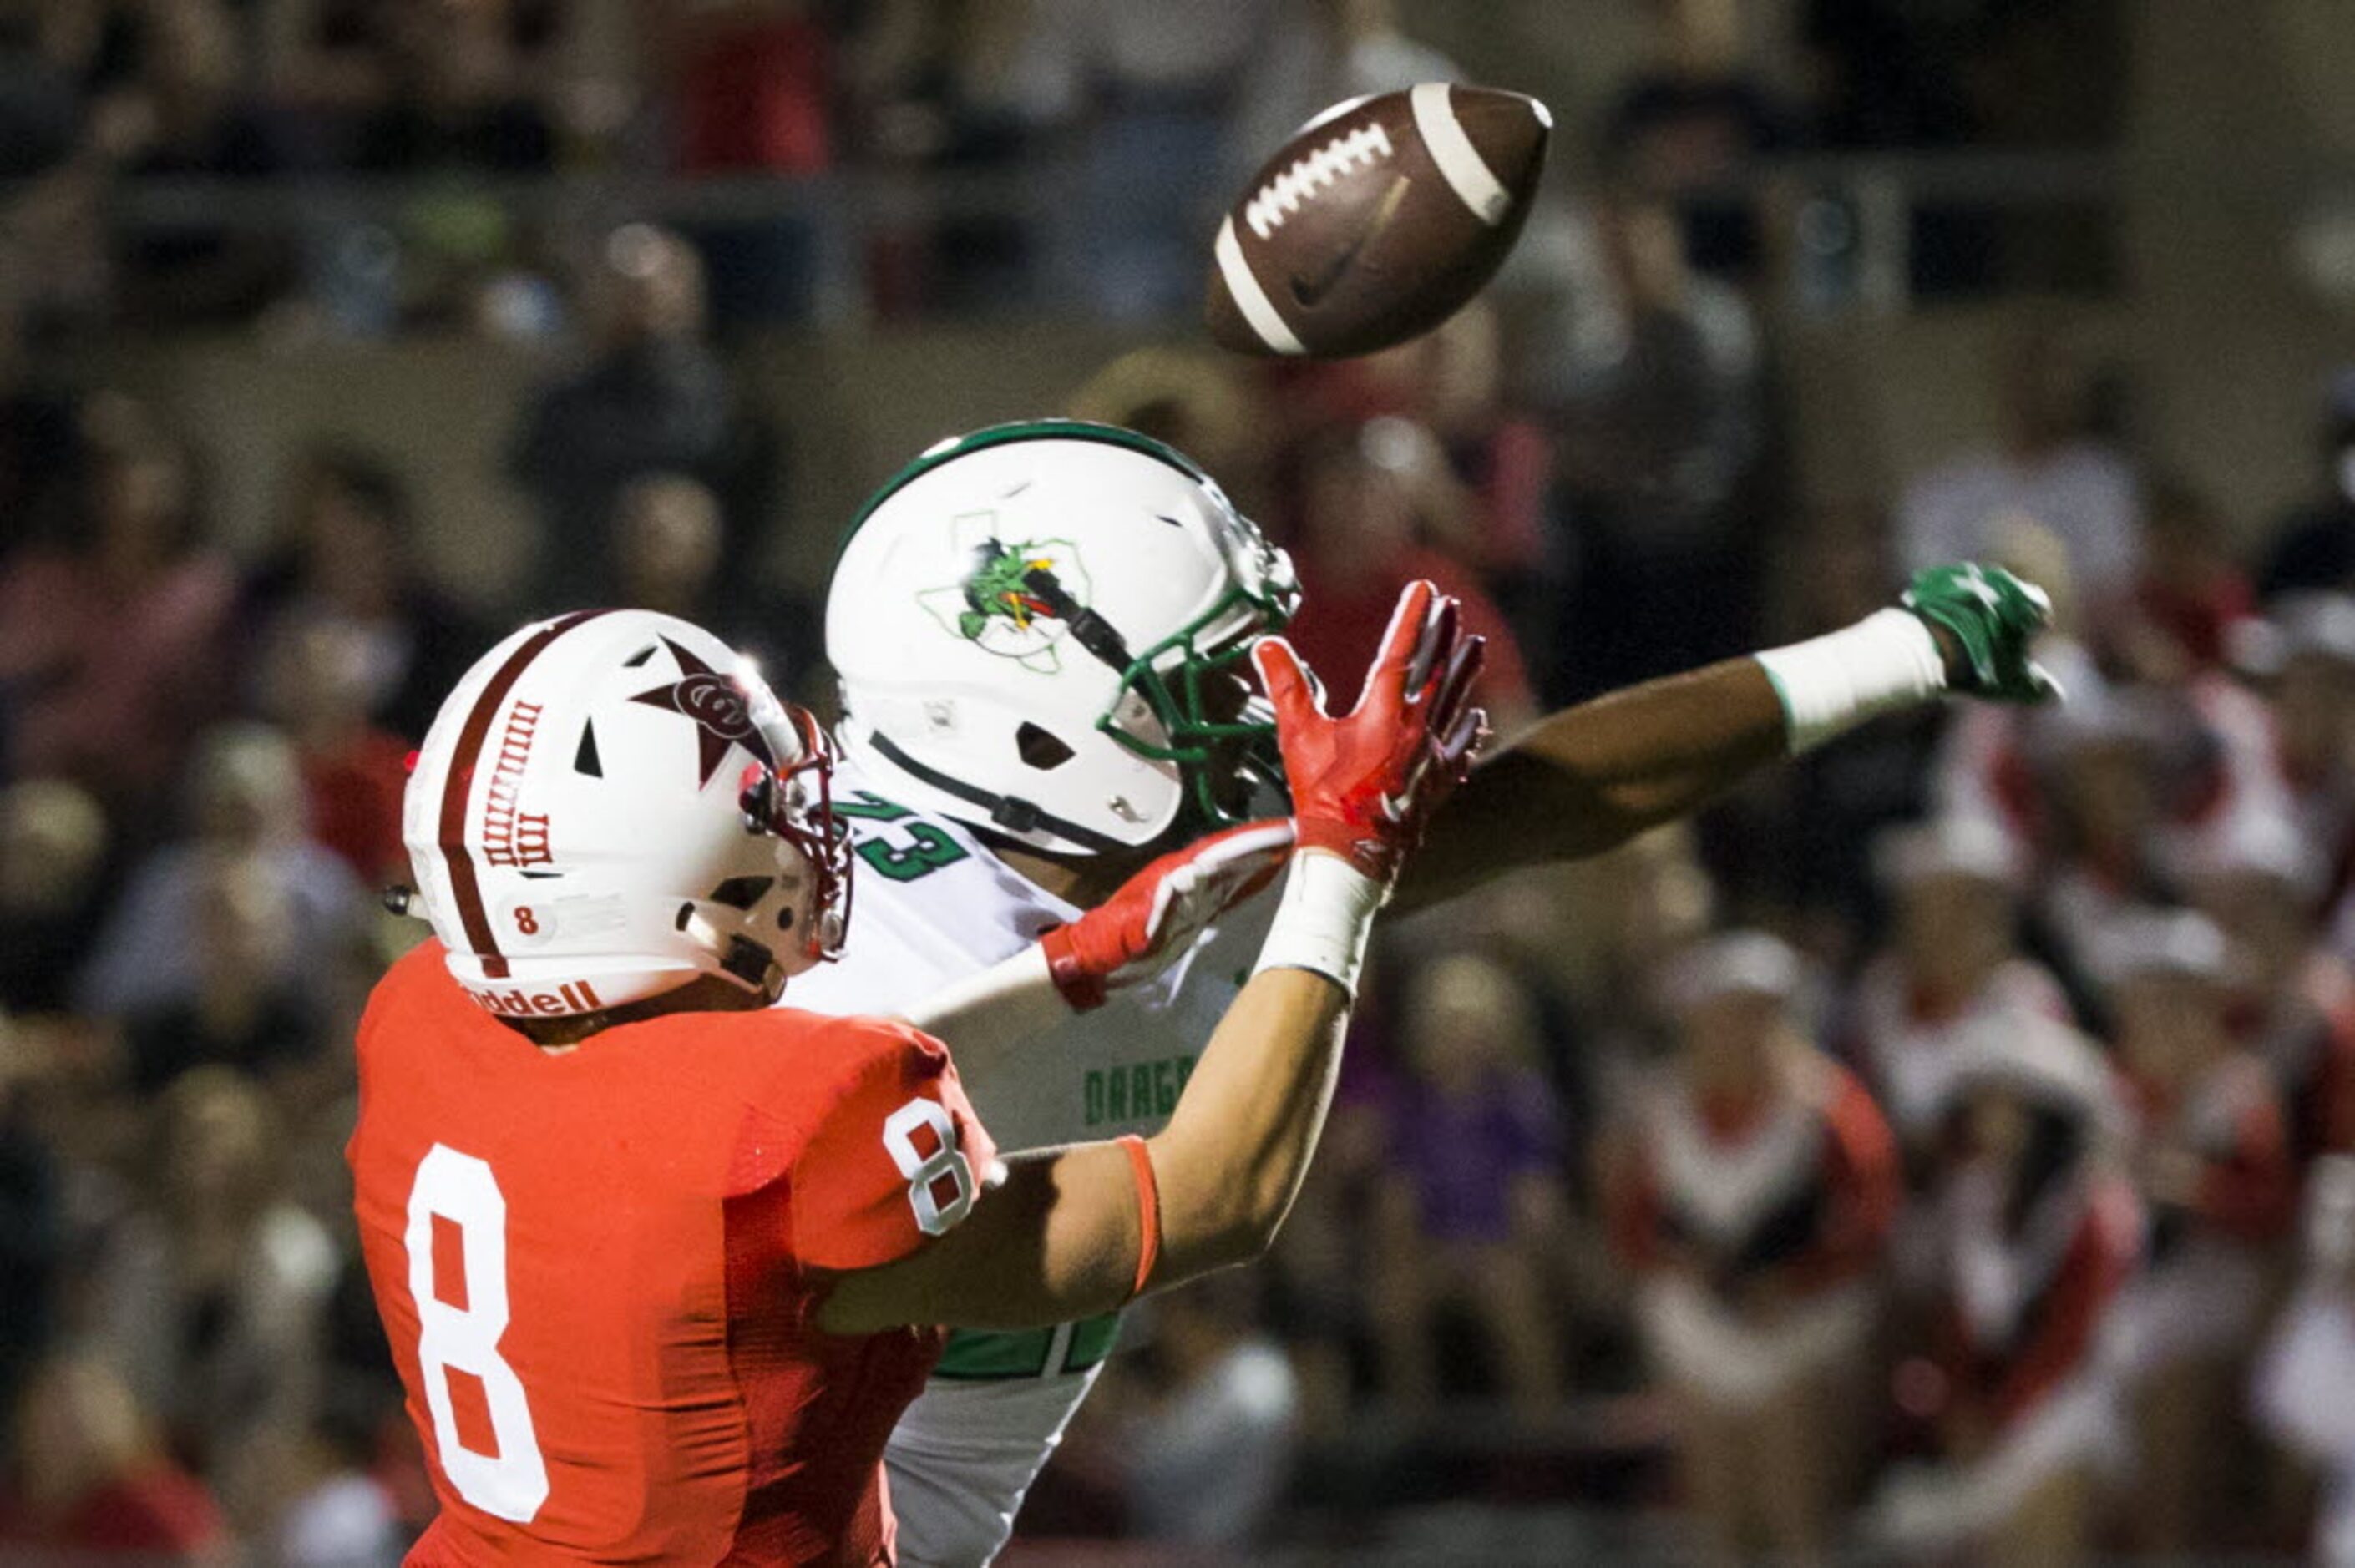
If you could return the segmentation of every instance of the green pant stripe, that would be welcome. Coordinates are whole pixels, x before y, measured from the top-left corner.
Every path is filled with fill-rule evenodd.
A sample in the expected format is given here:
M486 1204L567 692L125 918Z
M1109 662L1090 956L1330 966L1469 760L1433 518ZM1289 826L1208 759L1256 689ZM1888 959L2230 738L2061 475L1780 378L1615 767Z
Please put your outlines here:
M1119 1316L1115 1311L1072 1324L1067 1351L1059 1365L1049 1365L1057 1332L1054 1328L1009 1332L954 1330L943 1357L933 1370L933 1376L975 1381L1029 1378L1087 1371L1109 1355L1118 1333Z

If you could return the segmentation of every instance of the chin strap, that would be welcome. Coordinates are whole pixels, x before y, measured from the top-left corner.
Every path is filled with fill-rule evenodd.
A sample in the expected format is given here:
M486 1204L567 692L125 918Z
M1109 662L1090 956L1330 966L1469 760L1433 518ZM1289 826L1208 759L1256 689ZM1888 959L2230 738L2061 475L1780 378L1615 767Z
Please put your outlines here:
M955 779L916 759L879 731L869 730L867 738L876 753L920 781L987 811L989 821L1007 832L1018 834L1045 830L1096 853L1125 853L1135 848L1082 825L1056 817L1032 802L1014 797L996 794Z

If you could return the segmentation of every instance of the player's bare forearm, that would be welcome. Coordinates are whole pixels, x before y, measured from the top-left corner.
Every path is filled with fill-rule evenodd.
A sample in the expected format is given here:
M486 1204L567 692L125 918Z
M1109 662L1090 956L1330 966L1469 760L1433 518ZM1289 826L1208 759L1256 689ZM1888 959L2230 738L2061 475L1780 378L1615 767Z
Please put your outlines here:
M1141 1239L1140 1217L1126 1156L1115 1144L1092 1143L1057 1150L1032 1151L1008 1158L1005 1182L978 1200L968 1216L948 1234L899 1262L845 1276L833 1286L817 1317L828 1332L858 1335L915 1323L1013 1330L1075 1319L1114 1308L1130 1294Z
M1347 998L1334 982L1301 969L1263 972L1242 990L1203 1053L1167 1129L1148 1141L1160 1202L1160 1257L1152 1282L1167 1285L1258 1255L1273 1237L1296 1192L1324 1119L1337 1066ZM966 1221L911 1257L843 1277L829 1293L818 1320L831 1333L860 1333L917 1322L987 1329L1028 1328L1071 1320L1117 1308L1133 1294L1143 1238L1139 1200L1127 1153L1114 1143L1092 1143L1010 1160L1007 1182L977 1202Z
M1759 768L1786 756L1786 720L1774 686L1756 660L1742 657L1614 693L1547 716L1484 762L1433 817L1422 849L1407 864L1391 907L1409 909L1444 900L1507 870L1601 853L1659 824L1690 813Z
M1161 1260L1154 1280L1166 1285L1255 1256L1270 1245L1293 1202L1323 1127L1337 1073L1349 1001L1338 984L1303 969L1273 969L1256 975L1231 1007L1190 1076L1168 1127L1148 1142L1161 1192Z

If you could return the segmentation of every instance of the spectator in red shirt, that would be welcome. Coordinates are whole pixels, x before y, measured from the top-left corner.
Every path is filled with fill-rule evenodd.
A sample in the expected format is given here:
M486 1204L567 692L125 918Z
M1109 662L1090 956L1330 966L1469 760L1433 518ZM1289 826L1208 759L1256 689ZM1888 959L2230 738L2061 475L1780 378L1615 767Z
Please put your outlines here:
M2080 987L2094 983L2104 934L2120 915L2138 906L2172 902L2179 847L2198 830L2211 791L2198 789L2190 764L2201 754L2203 729L2196 710L2150 688L2113 686L2072 684L2067 707L2035 714L2029 731L2050 824L2042 848L2036 911L2050 937L2063 979Z
M2202 1553L2237 1544L2223 1537L2242 1467L2215 1450L2215 1436L2233 1424L2277 1248L2292 1219L2296 1186L2283 1108L2263 1062L2232 1035L2233 979L2223 933L2198 913L2145 911L2113 924L2102 970L2115 1016L2115 1041L2139 1124L2133 1168L2151 1215L2149 1265L2126 1301L2138 1446L2133 1534L2141 1548L2162 1557Z
M2223 932L2232 946L2236 988L2234 1027L2269 1070L2286 1114L2292 1159L2302 1178L2318 1158L2355 1152L2355 974L2345 957L2320 939L2328 870L2318 848L2286 814L2258 809L2243 812L2204 843L2190 868L2189 885L2194 902Z
M292 741L300 768L311 839L344 860L365 885L382 885L405 877L408 861L401 839L401 799L407 778L409 741L368 721L368 649L364 632L346 621L322 620L283 627L267 655L263 681L263 708Z
M754 172L803 176L825 171L834 160L828 110L832 75L826 30L809 6L792 0L724 0L717 4L657 8L658 44L670 59L670 101L676 106L677 164L683 171L698 174Z
M2027 881L2026 857L2009 833L1995 822L1977 817L1947 816L1885 830L1873 842L1873 859L1891 907L1888 942L1868 959L1848 999L1843 1033L1848 1054L1895 1128L1917 1188L1934 1182L1944 1138L1975 1023L2023 1012L2066 1022L2069 1007L2057 980L2019 948L2019 905Z
M285 471L277 535L246 583L239 620L255 636L249 659L264 663L281 634L325 622L357 643L366 714L373 722L414 742L421 739L440 700L493 639L430 579L420 546L409 485L396 466L366 450L324 443L302 453Z
M1814 1561L1831 1547L1842 1489L1864 1437L1860 1378L1875 1317L1869 1277L1883 1253L1902 1190L1891 1132L1858 1079L1825 1056L1803 1033L1804 973L1795 952L1763 932L1735 932L1701 944L1672 965L1666 988L1680 1022L1681 1045L1673 1072L1653 1086L1609 1168L1608 1203L1615 1246L1641 1279L1639 1313L1652 1361L1676 1404L1678 1449L1689 1496L1728 1559L1760 1551L1778 1560Z
M1895 1387L1900 1409L1933 1425L1937 1462L1892 1471L1880 1491L1866 1531L1901 1559L2064 1563L2086 1560L2103 1483L2125 1455L2115 1350L2122 1332L2119 1308L2141 1254L2140 1204L2110 1154L2120 1114L2115 1084L2099 1052L2066 1026L2027 1015L1983 1026L1959 1093L1955 1127L1964 1152L1936 1200L1945 1245L1941 1322L1925 1357L1902 1364Z
M188 452L138 407L118 397L93 410L95 457L83 492L78 534L66 549L27 550L0 575L0 727L15 773L66 776L99 792L112 808L144 807L172 777L192 736L220 705L223 643L235 590L228 564L200 544L195 482ZM144 824L144 811L125 825Z
M825 173L834 163L832 116L835 75L830 39L814 7L795 0L725 0L721 3L645 7L659 18L656 46L670 61L668 101L675 110L677 166L688 175L754 175L804 179ZM699 222L688 232L708 265L714 311L724 320L799 319L807 316L815 302L821 243L812 218L796 217ZM810 211L822 219L826 204L816 203Z
M1549 509L1554 444L1540 422L1505 397L1502 332L1493 307L1476 300L1433 331L1391 350L1359 360L1281 368L1287 401L1315 410L1310 418L1382 419L1382 453L1412 515L1419 535L1479 573L1484 588L1532 646L1543 645L1566 562Z
M2171 684L2224 663L2232 628L2255 612L2252 586L2229 549L2227 530L2211 501L2184 480L2165 477L2147 485L2144 503L2142 561L2121 612L2105 627L2109 653L2140 679Z
M2288 810L2306 839L2329 863L2333 893L2346 891L2349 847L2355 840L2355 597L2338 592L2301 591L2274 600L2265 621L2251 624L2246 637L2237 639L2245 667L2265 696L2271 729L2256 746L2259 779L2286 794Z
M32 1377L18 1405L11 1492L0 1508L0 1537L12 1558L21 1552L114 1553L146 1563L195 1565L227 1562L231 1549L219 1508L204 1485L165 1455L147 1414L136 1404L119 1372L97 1359L64 1355L47 1363Z
M1314 667L1337 671L1362 670L1369 664L1401 591L1413 579L1427 578L1460 600L1466 629L1487 639L1487 661L1476 692L1499 734L1508 733L1536 713L1520 649L1504 618L1468 567L1416 538L1410 493L1398 471L1430 435L1403 420L1384 418L1309 438L1299 455L1295 554L1304 589L1302 611L1286 634Z

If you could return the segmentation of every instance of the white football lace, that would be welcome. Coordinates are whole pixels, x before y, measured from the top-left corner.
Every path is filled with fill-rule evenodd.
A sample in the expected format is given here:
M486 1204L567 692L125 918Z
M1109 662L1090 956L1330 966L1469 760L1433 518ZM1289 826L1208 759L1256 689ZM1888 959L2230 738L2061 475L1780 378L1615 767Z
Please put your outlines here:
M1392 144L1380 122L1369 122L1325 144L1272 177L1252 198L1244 209L1245 221L1258 238L1264 240L1306 201L1350 170L1392 155Z

